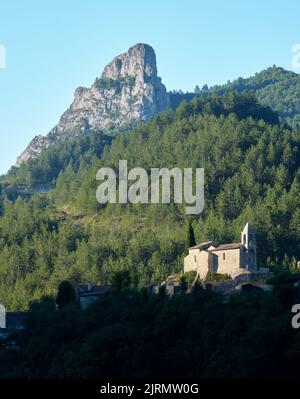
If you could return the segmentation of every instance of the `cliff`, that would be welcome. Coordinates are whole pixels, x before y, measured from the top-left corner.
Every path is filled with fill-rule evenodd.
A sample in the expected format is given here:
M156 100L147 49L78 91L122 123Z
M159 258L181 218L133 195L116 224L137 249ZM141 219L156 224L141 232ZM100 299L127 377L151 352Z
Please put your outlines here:
M169 95L157 74L156 56L152 47L146 44L136 44L126 52L114 58L104 69L101 75L90 88L80 87L75 90L74 100L68 110L64 112L56 126L51 130L47 136L36 136L18 159L15 166L19 166L24 162L37 155L43 150L60 139L88 133L92 130L98 130L116 126L120 126L138 121L145 121L150 117L161 112L170 106Z

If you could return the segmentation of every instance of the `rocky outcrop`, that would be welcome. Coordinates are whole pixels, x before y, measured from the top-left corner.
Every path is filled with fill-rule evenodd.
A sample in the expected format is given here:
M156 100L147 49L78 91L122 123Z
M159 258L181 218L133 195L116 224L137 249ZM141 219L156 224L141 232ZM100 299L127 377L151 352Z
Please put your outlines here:
M32 158L36 157L37 156L45 149L49 147L52 143L51 139L50 138L46 136L38 135L39 136L35 136L26 149L17 159L16 166L18 166Z
M105 67L101 77L96 79L93 85L89 88L80 87L75 90L75 98L68 110L62 115L59 122L46 137L40 136L36 137L18 159L17 166L40 153L44 149L61 138L88 133L92 130L105 129L114 126L120 126L138 121L145 121L150 117L164 110L170 106L170 99L165 87L157 75L156 56L152 47L146 44L137 44L124 53L118 56L109 64Z

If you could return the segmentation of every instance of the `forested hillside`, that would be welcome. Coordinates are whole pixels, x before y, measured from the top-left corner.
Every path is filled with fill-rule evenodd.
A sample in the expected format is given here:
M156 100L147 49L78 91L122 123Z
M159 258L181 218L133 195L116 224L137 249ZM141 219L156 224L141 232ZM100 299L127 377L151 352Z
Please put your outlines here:
M300 75L294 72L289 71L279 67L273 66L262 71L248 78L244 78L240 77L232 82L227 82L226 84L209 87L205 84L201 90L197 84L194 93L184 93L181 91L170 92L171 104L173 108L177 108L181 101L185 100L189 101L196 96L206 96L214 93L220 95L233 92L238 93L249 92L254 93L257 99L261 105L270 107L274 111L278 113L281 122L295 128L300 125Z
M286 284L276 286L274 293L247 291L234 295L227 301L220 295L196 285L191 295L178 294L170 298L162 291L157 296L148 296L145 290L138 291L125 286L120 290L115 289L107 296L99 300L86 311L82 311L76 303L72 303L61 309L55 309L55 302L50 298L44 298L41 302L32 304L28 317L25 330L13 335L18 350L0 345L0 378L65 379L100 379L159 378L191 378L195 379L244 378L298 378L300 370L299 363L299 349L300 337L299 332L291 327L290 311L292 304L300 302L299 289Z
M273 66L246 79L240 78L221 86L215 86L211 88L210 92L215 92L222 95L222 94L234 91L238 93L246 91L255 93L257 100L263 105L271 107L273 111L277 112L279 115L282 123L285 123L293 127L299 126L300 122L300 75L296 73L286 70L280 67Z
M257 235L260 266L270 266L275 270L295 268L300 248L300 135L299 131L281 127L277 115L268 108L258 104L252 94L231 94L223 96L196 97L192 102L182 102L175 112L168 110L144 124L140 124L130 133L122 133L112 140L108 135L94 134L67 143L57 144L37 158L2 179L2 199L0 225L0 301L10 310L26 310L30 301L55 292L59 283L66 279L73 282L109 283L113 273L119 270L129 270L133 287L140 288L151 282L159 282L172 273L181 271L186 247L185 237L188 219L182 205L116 205L100 206L96 201L96 171L102 166L117 168L119 159L127 159L129 168L140 166L147 170L151 167L203 167L205 171L205 208L202 214L192 218L197 240L211 239L220 243L240 239L240 231L246 222L252 222ZM56 187L46 194L38 194L26 199L19 197L13 185L45 183L51 180Z

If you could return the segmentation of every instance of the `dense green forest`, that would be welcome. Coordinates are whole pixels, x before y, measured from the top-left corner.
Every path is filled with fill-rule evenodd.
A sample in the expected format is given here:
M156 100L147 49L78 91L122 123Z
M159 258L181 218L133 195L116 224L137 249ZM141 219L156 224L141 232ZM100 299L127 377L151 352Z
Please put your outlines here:
M120 133L113 139L107 134L96 133L55 145L17 170L13 170L1 180L0 257L0 301L9 310L26 310L31 300L38 300L44 295L53 295L62 279L76 283L110 284L112 274L120 270L129 270L133 288L140 289L147 284L160 282L172 273L181 272L186 248L186 231L189 220L180 204L125 205L115 204L100 206L96 201L96 171L102 166L118 169L119 159L127 159L129 168L139 166L148 170L152 167L203 167L205 171L205 208L203 214L191 218L197 241L211 239L221 243L239 240L242 227L248 222L253 223L257 236L260 266L269 266L275 271L294 270L300 247L300 155L300 131L279 125L278 116L270 108L260 105L252 94L230 94L223 95L197 96L191 102L183 101L175 111L168 110L145 123L138 124L131 132ZM50 180L56 187L47 193L26 196L19 194L23 184L29 189Z
M300 126L300 97L299 93L300 87L300 78L299 74L284 69L284 68L273 66L255 74L255 75L248 78L244 78L240 77L232 82L228 81L226 84L209 87L205 85L200 89L197 84L193 93L184 93L181 91L174 91L170 93L171 101L171 105L173 109L177 108L181 101L185 100L189 101L196 96L206 96L214 93L220 95L233 92L237 93L250 92L254 93L260 104L269 107L279 115L281 122L295 128Z
M45 297L40 301L33 303L30 308L24 330L14 334L14 347L0 346L0 378L7 378L103 379L120 378L195 378L284 378L299 377L299 354L300 336L299 331L291 327L291 306L300 301L300 291L291 284L293 280L287 278L276 284L273 293L267 293L260 290L249 289L236 294L227 299L208 288L204 290L200 285L196 285L190 295L177 294L169 298L162 289L158 295L149 296L145 290L137 290L129 287L130 279L118 289L114 284L111 293L95 302L89 309L83 312L75 301L67 303L60 309L55 309L55 298Z
M299 74L284 69L280 67L273 66L256 74L249 78L243 79L241 77L233 81L221 86L215 86L211 88L210 92L215 92L221 95L233 91L238 93L247 91L255 93L257 100L263 105L271 107L271 109L279 114L281 122L289 125L293 127L299 126L300 122L300 78Z

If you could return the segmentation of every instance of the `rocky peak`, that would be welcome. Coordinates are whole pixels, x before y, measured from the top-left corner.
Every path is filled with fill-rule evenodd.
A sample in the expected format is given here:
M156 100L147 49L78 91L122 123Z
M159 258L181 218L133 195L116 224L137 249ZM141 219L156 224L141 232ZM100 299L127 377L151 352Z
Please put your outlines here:
M48 148L51 143L51 142L47 137L40 135L36 136L35 136L26 149L18 158L16 164L16 166L18 166L32 158L33 158L39 155L44 149Z
M116 80L127 75L131 76L135 76L139 80L143 80L149 78L157 78L156 56L152 47L146 44L139 43L129 49L127 52L115 57L113 61L105 67L103 72L100 78L107 79L111 79Z
M115 126L120 126L138 121L145 121L150 117L161 112L170 106L170 99L165 87L157 75L156 56L152 47L146 44L138 43L126 52L114 58L104 69L100 77L94 82L90 88L80 87L75 90L74 100L70 107L61 117L59 122L46 137L33 140L23 154L18 158L17 166L40 153L42 149L48 147L60 138L86 134L92 130L99 130ZM35 147L38 142L38 148Z

